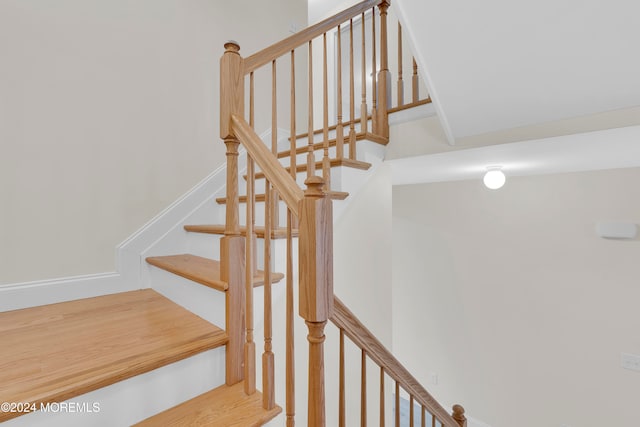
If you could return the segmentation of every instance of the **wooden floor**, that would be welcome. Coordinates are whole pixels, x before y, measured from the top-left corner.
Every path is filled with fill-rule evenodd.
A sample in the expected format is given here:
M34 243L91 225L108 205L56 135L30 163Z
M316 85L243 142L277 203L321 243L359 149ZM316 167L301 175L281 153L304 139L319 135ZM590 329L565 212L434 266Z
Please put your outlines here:
M73 397L225 344L228 338L224 331L170 301L153 290L147 289L1 313L0 314L0 402L26 402L35 403L64 401ZM0 423L19 414L0 412Z
M262 405L262 393L256 392L250 396L244 395L244 383L241 382L232 386L222 386L145 420L135 425L139 427L187 427L191 426L214 427L248 427L261 426L275 417L283 410L277 406L270 410L263 410Z

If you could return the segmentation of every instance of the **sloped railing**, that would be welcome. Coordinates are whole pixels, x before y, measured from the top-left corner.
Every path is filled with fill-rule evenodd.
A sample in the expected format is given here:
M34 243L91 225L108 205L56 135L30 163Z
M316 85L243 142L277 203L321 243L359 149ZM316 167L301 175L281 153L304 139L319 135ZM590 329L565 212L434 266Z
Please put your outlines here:
M263 407L268 410L275 406L275 377L273 341L271 230L279 225L277 204L280 199L286 203L286 404L285 411L287 427L295 424L294 287L294 228L298 234L298 310L308 329L308 379L307 426L326 426L324 357L325 327L330 319L341 329L341 344L345 335L361 348L364 361L366 355L381 367L381 379L388 375L439 422L446 427L464 426L464 411L456 407L453 418L446 412L340 302L334 302L333 285L333 226L332 203L330 197L329 148L335 146L335 157L340 160L345 154L344 145L349 144L348 157L356 159L356 123L361 130L388 139L388 113L391 106L391 76L388 68L387 19L388 0L367 0L246 58L240 56L240 45L228 41L221 61L220 112L220 134L227 148L227 182L225 235L221 240L221 277L228 285L226 313L228 334L226 384L244 381L245 393L256 393L256 343L254 337L254 304L252 279L257 268L257 247L255 240L257 167L264 182L264 334L264 348L261 359ZM256 110L256 71L271 64L271 148L267 147L255 132ZM278 162L278 112L284 107L278 100L278 62L285 60L290 67L288 100L290 139L288 170ZM306 165L296 165L296 157L300 153L296 135L299 110L296 106L296 82L303 78L296 70L296 51L306 49L308 64L304 75L308 85L306 117ZM313 43L322 45L322 130L322 176L316 176L314 117ZM337 41L336 122L332 128L328 116L328 61L327 36L331 32ZM342 121L342 32L347 26L349 30L349 121ZM355 118L354 49L354 21L359 19L361 26L361 49L355 53L361 58L361 92L360 119ZM367 64L365 26L368 15L372 32L371 61L372 72L371 109L367 106ZM239 175L238 157L240 144L247 150L247 169L244 182ZM239 191L243 181L246 186L246 213L242 235ZM414 65L412 104L419 104L417 70ZM306 169L306 189L302 190L296 182L297 172ZM396 98L402 107L405 103L401 71ZM260 109L262 115L269 116L269 107ZM330 126L336 137L329 140ZM402 47L398 56L402 70ZM376 20L381 30L376 34Z

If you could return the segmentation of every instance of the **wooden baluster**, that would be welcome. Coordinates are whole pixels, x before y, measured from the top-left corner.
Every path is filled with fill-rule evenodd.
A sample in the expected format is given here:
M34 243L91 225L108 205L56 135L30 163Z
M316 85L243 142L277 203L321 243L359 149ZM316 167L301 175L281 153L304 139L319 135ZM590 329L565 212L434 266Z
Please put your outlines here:
M293 261L292 256L293 252L292 233L293 218L290 210L287 209L287 245L286 274L286 427L294 427L295 423L295 386L294 327L294 304Z
M307 170L307 178L315 176L315 167L314 144L314 134L313 101L313 72L312 49L312 41L309 41L308 46L308 70L309 74L308 89L308 127L307 131L308 135Z
M274 354L272 350L272 291L271 283L272 279L271 270L271 236L272 210L271 183L265 179L265 223L264 246L264 352L262 358L262 380L263 408L269 410L275 407L275 388L274 383L275 379L274 368Z
M400 427L400 388L399 383L397 380L395 383L395 425L396 427Z
M345 361L344 338L344 331L340 329L339 371L339 427L345 427L345 414L346 410L345 405Z
M291 143L290 148L290 172L295 181L296 175L297 152L296 125L296 106L295 83L295 51L291 49L291 77L290 100L291 107L290 114L291 115L290 126Z
M376 28L375 23L376 21L375 6L372 10L372 69L371 73L372 79L372 84L371 88L372 94L372 109L371 113L372 121L372 131L374 134L378 134L377 123L377 68L376 45Z
M388 64L388 44L387 21L387 11L390 4L388 0L384 0L378 5L380 12L380 70L378 74L378 110L377 108L379 130L378 135L389 138L388 112L389 104L391 100L391 88L390 83L391 79Z
M249 112L250 110L249 119L249 124L251 128L255 128L255 108L254 95L255 91L254 80L254 72L250 72L250 94L249 107L250 105Z
M435 415L432 415L432 427L436 427L436 419Z
M400 106L404 105L404 95L403 72L403 65L402 42L402 30L400 22L398 22L398 71L397 94L397 106Z
M330 191L330 172L329 146L328 103L329 105L328 95L328 81L327 58L327 35L325 32L323 35L323 105L323 149L324 149L322 166L323 174L323 178L325 181L325 191Z
M244 117L244 81L241 76L243 60L239 53L240 47L236 42L226 42L225 52L220 62L221 87L220 96L220 135L226 146L227 168L226 184L227 194L225 235L220 241L221 263L221 279L229 285L226 294L226 330L229 338L226 348L226 385L232 385L244 379L243 362L243 349L245 342L245 268L242 259L245 253L245 239L240 235L239 220L238 165L238 151L239 143L231 128L231 114L237 114Z
M354 74L354 56L353 33L353 19L350 20L350 92L350 121L349 144L349 159L355 159L356 150L355 149L356 142L355 119L355 109Z
M412 394L410 397L410 427L414 427L414 398Z
M361 76L361 108L360 112L361 116L361 133L367 133L367 125L368 119L366 99L366 86L367 81L366 74L366 54L365 31L365 15L366 14L362 13L361 18L361 22L362 26L361 31L362 38L361 61L361 69L362 67Z
M457 405L453 405L452 412L452 418L458 423L460 427L466 427L467 425L467 421L464 408L460 405L456 404Z
M421 409L421 427L426 427L426 410L424 406L422 406Z
M419 99L419 94L418 73L418 67L414 56L412 59L413 65L412 86L412 101L413 103L417 103Z
M385 420L386 416L385 411L385 374L384 369L381 365L380 370L380 427L385 427Z
M255 198L254 189L255 181L254 160L248 157L247 166L247 187L246 216L246 253L245 262L246 266L245 270L246 274L245 278L246 318L246 339L244 353L245 364L244 373L245 381L244 386L246 395L252 394L256 391L255 376L255 353L254 330L253 307L254 246L253 241L255 215L254 217Z
M272 130L271 134L272 138L272 153L277 157L278 152L277 141L278 137L277 124L277 75L276 62L274 59L272 62ZM272 215L271 227L265 230L275 230L279 224L279 211L278 207L279 199L277 191L272 187L271 192L272 201L271 204L271 217Z
M344 136L343 121L342 76L342 54L341 31L340 25L338 25L337 30L337 113L336 136L336 158L340 160L344 157Z
M324 182L321 177L313 176L304 181L307 186L304 199L300 202L299 249L299 274L300 280L299 311L308 328L309 354L308 427L325 427L324 357L324 328L333 311L333 233L332 202L323 191Z
M367 423L367 398L366 393L367 389L366 380L366 353L364 349L361 352L361 427L366 427Z

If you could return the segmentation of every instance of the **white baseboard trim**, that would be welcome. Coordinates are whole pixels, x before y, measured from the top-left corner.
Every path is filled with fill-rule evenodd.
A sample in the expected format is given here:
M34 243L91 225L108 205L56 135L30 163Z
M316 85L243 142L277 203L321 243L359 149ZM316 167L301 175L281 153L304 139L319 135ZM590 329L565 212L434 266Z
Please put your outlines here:
M126 286L119 273L103 273L96 274L29 282L4 285L0 285L0 312L74 300L134 290L134 287Z

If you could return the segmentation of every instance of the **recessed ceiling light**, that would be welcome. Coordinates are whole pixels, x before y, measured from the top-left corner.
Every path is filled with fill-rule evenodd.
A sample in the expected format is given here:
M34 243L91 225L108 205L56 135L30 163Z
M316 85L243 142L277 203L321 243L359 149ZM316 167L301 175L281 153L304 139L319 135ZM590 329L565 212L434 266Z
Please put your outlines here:
M490 189L497 189L501 188L504 184L506 180L505 174L503 172L501 166L491 166L487 167L487 171L484 176L483 181L485 186Z

